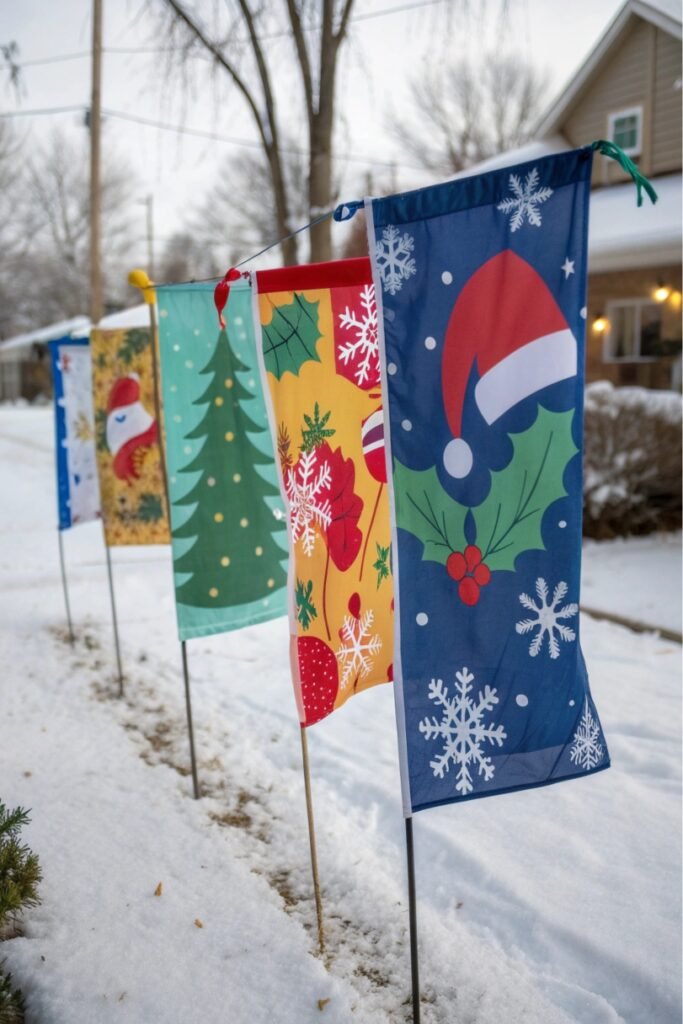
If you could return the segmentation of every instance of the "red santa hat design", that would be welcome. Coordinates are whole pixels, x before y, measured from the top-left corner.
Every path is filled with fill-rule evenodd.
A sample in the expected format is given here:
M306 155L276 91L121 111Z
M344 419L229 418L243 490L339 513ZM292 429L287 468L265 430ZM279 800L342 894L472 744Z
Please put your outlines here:
M472 449L462 436L462 420L467 385L475 362L480 376L474 392L476 405L489 426L521 401L550 385L575 376L577 372L577 343L560 309L544 281L527 262L510 250L505 250L489 260L472 276L461 291L450 318L445 337L442 366L442 392L447 419L454 437L444 449L443 460L447 473L456 478L466 478L473 465Z
M117 380L112 387L107 404L106 439L108 448L114 457L114 473L124 480L138 475L131 460L134 451L138 448L151 446L156 441L156 423L153 416L145 409L140 399L139 375L132 373Z

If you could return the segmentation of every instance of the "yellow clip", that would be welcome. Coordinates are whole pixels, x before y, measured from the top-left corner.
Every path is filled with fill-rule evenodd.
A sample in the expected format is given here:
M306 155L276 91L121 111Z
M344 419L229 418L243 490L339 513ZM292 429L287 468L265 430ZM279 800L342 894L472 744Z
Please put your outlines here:
M128 283L132 286L138 288L142 291L144 302L149 305L155 304L155 288L146 271L140 268L135 268L128 275Z

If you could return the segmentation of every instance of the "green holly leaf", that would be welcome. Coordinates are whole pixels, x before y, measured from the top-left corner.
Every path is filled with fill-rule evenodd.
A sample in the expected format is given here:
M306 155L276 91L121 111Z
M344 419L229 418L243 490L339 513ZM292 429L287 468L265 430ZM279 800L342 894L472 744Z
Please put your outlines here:
M297 618L305 630L308 629L313 619L317 617L317 611L311 599L313 583L310 579L305 585L301 580L297 579L296 586Z
M145 493L141 495L137 511L137 518L144 522L156 522L162 519L164 514L161 496L150 493Z
M108 447L106 439L106 428L107 414L106 410L102 408L98 408L95 413L95 426L96 450L102 452L108 451Z
M376 542L377 556L377 560L372 564L377 573L377 589L379 589L380 585L384 579L388 578L390 574L389 562L390 546L384 547Z
M279 379L288 371L297 376L301 366L308 361L320 361L316 348L318 340L322 337L319 327L318 307L320 301L310 302L301 295L295 292L293 301L287 305L274 306L271 322L263 327L263 350L266 369Z
M150 342L150 333L148 329L140 328L133 328L126 331L124 340L118 351L119 358L127 364L130 365L134 358L146 350Z
M462 551L466 545L464 524L468 509L450 497L440 483L435 467L422 471L412 470L396 461L393 480L396 505L397 525L417 537L424 544L423 560L432 560L444 565L452 551Z
M543 515L552 503L567 494L562 481L566 467L578 450L573 441L571 429L574 412L552 413L539 406L537 419L527 431L509 435L513 445L513 458L503 470L492 472L491 488L485 501L473 510L477 534L477 544L481 550L483 561L491 571L502 570L514 571L516 558L526 550L545 550L541 530Z
M308 429L302 428L302 437L303 443L300 447L300 451L309 452L325 443L326 439L334 435L336 431L333 429L325 429L332 411L329 411L320 419L318 402L315 402L313 418L304 413L304 420Z

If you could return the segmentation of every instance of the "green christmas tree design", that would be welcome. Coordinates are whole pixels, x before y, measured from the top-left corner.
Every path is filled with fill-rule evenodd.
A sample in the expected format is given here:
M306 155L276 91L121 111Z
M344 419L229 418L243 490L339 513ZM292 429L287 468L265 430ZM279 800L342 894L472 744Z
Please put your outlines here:
M224 607L244 604L267 596L286 584L286 573L281 564L286 555L272 535L285 528L285 521L276 519L266 499L278 495L277 488L263 479L256 467L269 465L274 459L259 450L247 436L264 432L243 410L243 404L254 398L237 378L237 373L248 372L249 368L233 353L226 330L222 330L210 361L200 373L210 375L208 386L194 404L206 406L202 419L185 439L203 441L198 453L180 472L202 474L188 492L173 503L178 506L195 506L188 519L173 531L174 538L192 538L195 543L175 561L175 572L192 574L176 591L177 602L195 607Z

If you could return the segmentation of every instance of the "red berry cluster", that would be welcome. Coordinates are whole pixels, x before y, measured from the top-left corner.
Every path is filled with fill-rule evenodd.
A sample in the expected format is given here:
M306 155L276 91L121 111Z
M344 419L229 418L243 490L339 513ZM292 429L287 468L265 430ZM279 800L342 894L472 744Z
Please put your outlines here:
M481 550L475 545L468 545L463 552L452 552L447 561L446 566L449 575L455 580L459 582L458 592L463 603L472 606L478 602L480 595L480 588L488 584L491 578L491 573L488 567L483 563Z

